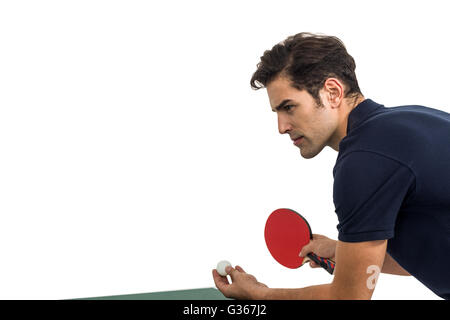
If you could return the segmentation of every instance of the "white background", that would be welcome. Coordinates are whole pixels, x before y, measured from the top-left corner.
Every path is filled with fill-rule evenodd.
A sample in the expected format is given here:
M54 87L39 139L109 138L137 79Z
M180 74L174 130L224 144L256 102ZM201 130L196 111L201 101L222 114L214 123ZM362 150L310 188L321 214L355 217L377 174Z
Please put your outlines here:
M328 148L312 160L303 159L288 137L278 134L275 114L270 111L266 90L252 91L249 81L263 52L288 36L304 31L338 35L356 61L359 83L364 96L387 106L420 104L450 112L448 93L449 56L448 39L449 22L444 1L379 1L372 3L360 1L76 1L2 1L0 5L0 299L62 299L207 287L214 286L211 271L219 260L226 259L241 266L271 287L300 287L329 282L332 278L324 271L307 267L296 270L285 269L275 262L266 249L263 234L265 220L272 210L282 206L296 209L308 218L315 232L337 238L337 220L332 199L332 169L338 153ZM381 275L372 299L435 299L439 298L413 278Z

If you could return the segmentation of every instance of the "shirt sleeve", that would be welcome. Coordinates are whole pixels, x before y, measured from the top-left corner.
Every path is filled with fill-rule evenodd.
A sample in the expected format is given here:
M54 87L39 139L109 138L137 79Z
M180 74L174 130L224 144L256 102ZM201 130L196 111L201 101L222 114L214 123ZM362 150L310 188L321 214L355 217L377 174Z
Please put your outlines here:
M407 195L415 189L415 175L408 167L397 161L376 153L364 151L356 151L350 153L337 161L334 172L333 199L339 223L337 227L339 233L338 240L346 242L357 242L389 239L394 237L395 222L399 211L402 206Z

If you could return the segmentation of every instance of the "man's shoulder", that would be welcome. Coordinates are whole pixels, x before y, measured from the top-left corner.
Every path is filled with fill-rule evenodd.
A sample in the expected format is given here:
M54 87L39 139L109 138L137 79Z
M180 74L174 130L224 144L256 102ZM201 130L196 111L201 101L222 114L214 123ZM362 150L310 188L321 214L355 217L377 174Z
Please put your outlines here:
M403 105L401 106L386 107L374 113L348 134L350 135L355 134L372 133L372 131L378 131L393 130L398 131L399 127L403 129L416 130L421 128L422 120L426 119L431 120L440 121L445 120L450 121L450 114L444 111L420 105Z
M352 130L344 137L339 146L339 153L338 160L353 151L365 151L379 154L400 160L410 159L415 156L417 152L422 152L425 148L429 149L431 144L439 149L439 144L449 143L447 138L447 142L443 141L444 137L450 136L450 114L440 110L418 105L408 105L406 106L390 107L376 112L359 125Z

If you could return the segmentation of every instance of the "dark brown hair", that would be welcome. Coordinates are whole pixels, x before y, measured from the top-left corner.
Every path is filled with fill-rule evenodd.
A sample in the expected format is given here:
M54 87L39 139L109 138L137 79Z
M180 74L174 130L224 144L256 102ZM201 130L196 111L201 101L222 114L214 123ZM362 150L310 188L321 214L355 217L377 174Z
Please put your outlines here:
M268 83L279 75L287 77L292 83L293 87L299 90L306 90L315 99L319 106L322 105L319 95L319 91L323 86L327 78L332 77L337 78L345 84L346 89L344 93L344 97L357 97L362 94L358 85L355 73L356 64L352 56L349 55L342 41L336 37L311 33L307 32L303 32L289 37L285 40L277 44L270 50L266 50L257 66L257 70L253 75L250 82L252 88L256 90L266 87Z

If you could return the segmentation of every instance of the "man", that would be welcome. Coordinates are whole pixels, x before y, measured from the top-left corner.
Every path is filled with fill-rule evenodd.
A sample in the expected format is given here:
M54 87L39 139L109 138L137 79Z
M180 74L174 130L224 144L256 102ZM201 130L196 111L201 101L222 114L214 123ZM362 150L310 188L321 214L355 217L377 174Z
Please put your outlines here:
M445 299L450 299L450 195L450 114L422 106L405 106L388 108L364 97L359 88L355 73L355 63L339 38L308 33L300 33L285 40L264 53L251 80L253 89L266 88L272 110L277 113L279 132L290 136L305 159L314 158L326 145L339 152L333 172L334 176L333 198L338 219L338 242L317 234L301 253L302 257L312 251L320 256L333 259L336 263L333 281L327 284L295 289L272 289L259 282L239 266L227 268L233 283L213 270L213 276L216 286L225 296L240 299L370 299L376 283L368 278L378 271L393 274L414 276L436 294Z

